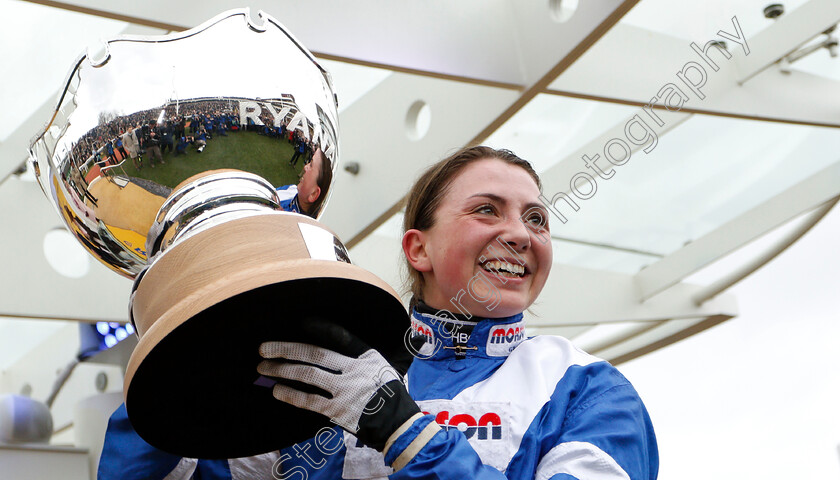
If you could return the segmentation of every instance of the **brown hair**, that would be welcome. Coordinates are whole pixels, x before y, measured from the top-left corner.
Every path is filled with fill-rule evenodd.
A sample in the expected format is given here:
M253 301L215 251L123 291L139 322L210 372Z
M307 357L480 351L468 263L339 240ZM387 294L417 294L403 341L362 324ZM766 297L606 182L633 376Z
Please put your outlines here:
M318 180L315 182L320 189L320 193L317 199L312 204L310 210L310 214L313 218L317 216L327 196L333 178L332 163L330 159L325 155L323 151L318 148L313 152L313 156L320 154L322 158L321 165L319 171Z
M440 204L447 193L451 184L460 172L469 164L483 159L497 159L522 168L532 177L541 192L542 186L539 177L529 162L519 157L508 149L495 149L485 146L475 146L461 149L448 157L427 169L415 183L407 195L406 206L403 222L403 233L413 229L424 231L435 225L435 214ZM408 277L406 284L412 296L411 305L421 299L424 285L424 280L422 274L413 268L406 259Z

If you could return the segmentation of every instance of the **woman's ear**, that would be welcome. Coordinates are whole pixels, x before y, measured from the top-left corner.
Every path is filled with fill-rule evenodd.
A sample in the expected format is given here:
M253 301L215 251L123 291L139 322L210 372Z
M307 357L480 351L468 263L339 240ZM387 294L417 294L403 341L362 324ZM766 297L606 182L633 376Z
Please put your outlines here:
M410 266L420 272L426 272L431 271L431 263L426 251L426 238L422 231L414 229L409 229L404 235L402 241L402 245L405 256Z
M307 202L311 204L313 203L319 198L321 191L320 187L316 186L310 194L308 195Z

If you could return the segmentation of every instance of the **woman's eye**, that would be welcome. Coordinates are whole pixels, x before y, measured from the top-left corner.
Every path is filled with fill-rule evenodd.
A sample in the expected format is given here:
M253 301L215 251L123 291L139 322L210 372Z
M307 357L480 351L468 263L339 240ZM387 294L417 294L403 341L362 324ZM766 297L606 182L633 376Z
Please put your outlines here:
M475 213L492 214L495 212L494 208L490 205L483 205L475 209Z
M534 214L527 217L527 221L531 229L536 233L544 232L548 231L548 223L543 215L539 214Z
M528 218L529 222L535 225L542 226L545 224L544 219L542 215L535 214Z

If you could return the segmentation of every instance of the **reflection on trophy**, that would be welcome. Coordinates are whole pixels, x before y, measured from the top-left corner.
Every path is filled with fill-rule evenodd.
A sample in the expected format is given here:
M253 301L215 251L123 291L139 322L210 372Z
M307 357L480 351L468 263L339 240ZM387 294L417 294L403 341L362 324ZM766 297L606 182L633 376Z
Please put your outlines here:
M350 263L345 247L331 230L317 221L325 206L338 162L337 102L329 76L306 50L272 18L261 13L263 26L252 22L246 9L224 13L191 31L160 37L123 37L109 42L100 58L81 57L74 66L51 122L31 147L31 159L43 190L54 203L69 229L87 250L117 273L136 279L130 301L130 319L140 339L127 367L124 390L127 412L137 432L155 447L186 457L229 458L271 451L311 437L329 421L323 416L274 401L269 383L256 372L259 344L270 339L318 343L318 332L306 328L307 319L318 318L338 322L399 366L404 359L401 340L409 322L398 296L384 281Z

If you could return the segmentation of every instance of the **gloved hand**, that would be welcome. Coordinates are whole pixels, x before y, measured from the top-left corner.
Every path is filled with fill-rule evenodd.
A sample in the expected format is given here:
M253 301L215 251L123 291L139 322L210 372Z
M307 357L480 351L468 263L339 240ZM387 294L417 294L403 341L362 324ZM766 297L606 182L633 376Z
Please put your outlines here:
M297 407L323 414L347 431L355 435L366 445L383 452L390 435L406 428L417 418L421 416L419 408L410 397L400 376L380 354L344 329L332 323L321 322L318 332L319 342L329 345L330 349L303 343L287 342L266 342L260 345L259 354L266 359L258 365L257 370L262 375L299 382L322 390L329 396L304 392L279 382L273 388L273 397Z

